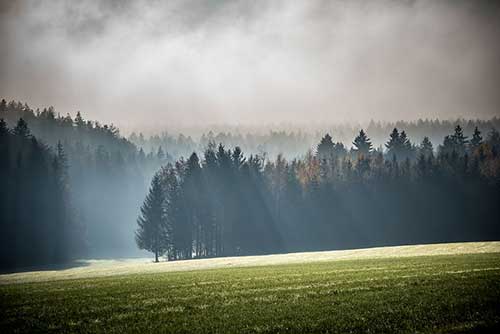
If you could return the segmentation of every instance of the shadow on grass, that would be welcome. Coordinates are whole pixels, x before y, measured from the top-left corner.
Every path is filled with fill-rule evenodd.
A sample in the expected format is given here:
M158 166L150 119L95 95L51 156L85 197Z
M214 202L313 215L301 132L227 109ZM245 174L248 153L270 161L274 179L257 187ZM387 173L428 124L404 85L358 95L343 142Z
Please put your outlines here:
M89 261L85 260L76 260L72 261L58 264L53 264L33 266L20 267L6 268L0 268L0 275L5 274L9 274L29 272L38 271L56 271L89 266Z

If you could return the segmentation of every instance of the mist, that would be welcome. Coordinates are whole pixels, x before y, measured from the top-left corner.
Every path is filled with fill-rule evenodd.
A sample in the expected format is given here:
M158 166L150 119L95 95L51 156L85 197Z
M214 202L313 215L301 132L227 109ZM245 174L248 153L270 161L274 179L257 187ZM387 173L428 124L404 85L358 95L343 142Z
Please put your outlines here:
M80 110L93 119L114 123L127 132L138 129L153 131L220 124L239 125L279 124L285 122L295 124L315 124L425 118L489 118L499 114L500 96L497 92L500 82L500 48L497 41L500 25L500 5L486 1L420 1L170 1L166 2L124 1L97 2L93 1L19 1L1 4L0 96L26 101L33 105L54 105L61 114Z
M395 333L499 333L500 275L500 0L463 0L0 0L0 333L63 332L131 332L270 333L281 332L342 333L346 332Z

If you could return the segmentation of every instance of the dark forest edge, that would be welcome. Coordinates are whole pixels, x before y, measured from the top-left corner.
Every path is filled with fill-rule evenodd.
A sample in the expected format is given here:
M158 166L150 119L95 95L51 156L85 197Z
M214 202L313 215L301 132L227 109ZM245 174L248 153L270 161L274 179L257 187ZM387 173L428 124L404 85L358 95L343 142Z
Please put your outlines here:
M2 226L0 267L6 268L64 262L77 257L125 257L137 254L130 250L135 230L138 246L171 260L176 259L366 247L373 246L458 241L499 240L500 209L497 204L500 197L500 135L494 127L499 120L467 122L466 129L474 128L468 139L460 125L435 148L427 137L416 146L405 132L394 129L389 135L384 150L374 147L364 130L355 138L352 149L326 135L314 150L305 150L298 159L289 155L244 154L239 147L216 143L211 136L202 151L199 142L188 159L178 157L174 147L154 146L148 153L120 135L117 127L84 120L79 112L76 117L56 115L53 107L35 111L25 104L3 100L0 105L1 133L0 149L1 163L1 218ZM419 126L427 128L432 123L438 133L450 125L445 121L422 121ZM140 206L148 192L147 184L153 175L151 186L141 211ZM276 143L283 142L282 133L276 133ZM402 122L400 130L415 124ZM140 211L139 229L134 219ZM45 242L38 240L43 234Z
M418 147L412 144L404 131L393 130L386 144L385 152L374 150L366 133L362 129L353 142L353 148L348 151L342 143L334 143L330 135L325 135L317 147L315 154L310 153L303 159L286 160L280 154L273 162L254 155L245 158L238 146L233 150L212 144L205 150L202 161L195 152L187 160L181 159L160 169L154 176L139 218L136 240L139 247L154 253L156 261L164 253L169 260L195 258L365 247L369 246L481 240L496 240L500 236L498 203L500 192L500 137L498 131L492 130L484 141L477 127L470 141L458 125L454 133L445 137L436 154L430 141L426 137Z

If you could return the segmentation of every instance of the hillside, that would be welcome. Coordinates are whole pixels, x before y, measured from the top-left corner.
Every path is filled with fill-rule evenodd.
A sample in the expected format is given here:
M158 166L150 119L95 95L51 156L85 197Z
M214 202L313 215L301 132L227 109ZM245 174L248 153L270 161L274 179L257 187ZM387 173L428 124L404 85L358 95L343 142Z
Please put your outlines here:
M467 243L454 243L381 247L361 249L312 252L252 256L230 257L206 259L199 259L152 263L152 259L148 258L105 260L79 260L67 266L49 267L28 270L23 272L0 275L0 284L40 282L73 279L101 277L135 274L145 274L200 270L219 269L241 267L268 266L349 260L392 258L443 255L451 255L489 253L500 253L500 242L471 242Z
M151 260L91 261L83 267L41 272L33 272L0 276L0 295L0 333L18 332L141 333L281 333L317 333L321 332L340 333L416 333L489 333L500 329L500 242L489 242L391 247L357 250L197 260L155 264Z

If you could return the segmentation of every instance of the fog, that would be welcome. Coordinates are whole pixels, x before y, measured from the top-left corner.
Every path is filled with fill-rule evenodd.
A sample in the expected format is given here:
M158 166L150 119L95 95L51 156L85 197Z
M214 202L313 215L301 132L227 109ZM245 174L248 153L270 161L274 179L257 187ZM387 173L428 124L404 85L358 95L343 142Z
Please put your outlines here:
M155 131L212 124L248 125L289 123L296 124L313 124L423 118L488 118L499 114L500 48L497 40L500 28L500 6L492 1L175 1L166 2L132 1L22 1L2 2L0 9L0 97L25 101L33 105L54 105L59 113L82 111L90 118L114 123L127 132L134 130Z

